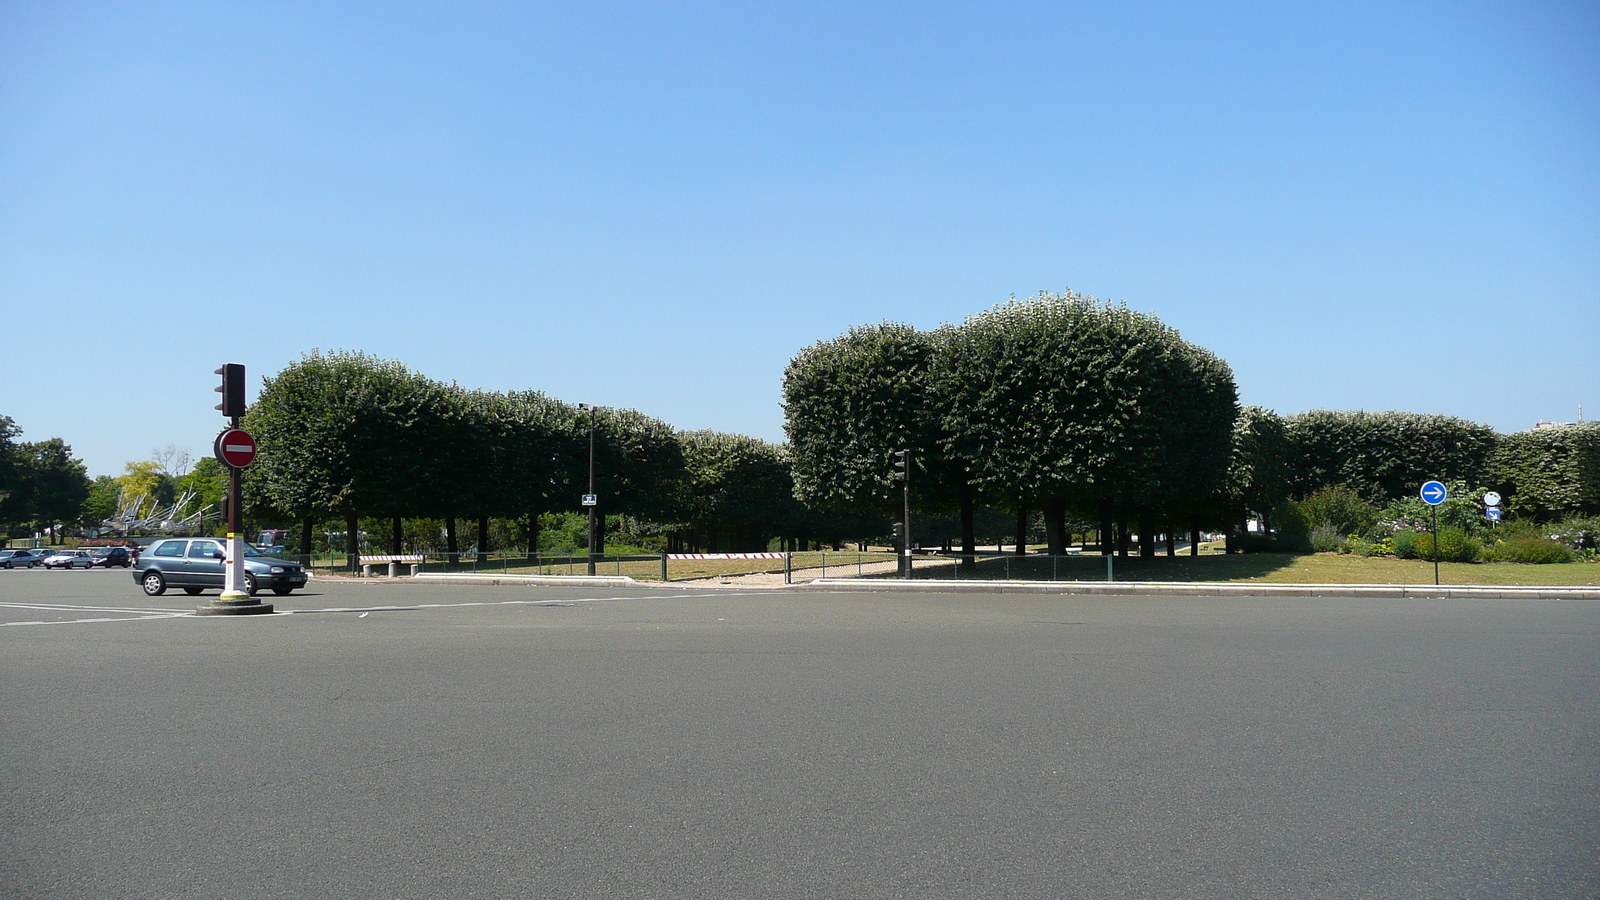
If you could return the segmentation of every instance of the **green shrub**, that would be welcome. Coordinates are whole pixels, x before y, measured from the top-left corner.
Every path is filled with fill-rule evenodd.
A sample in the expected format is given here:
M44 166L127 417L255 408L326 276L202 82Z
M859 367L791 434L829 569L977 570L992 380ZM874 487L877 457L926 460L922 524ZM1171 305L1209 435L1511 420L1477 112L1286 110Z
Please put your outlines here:
M1404 530L1396 533L1389 539L1394 554L1403 559L1410 559L1417 558L1416 542L1417 532L1409 530Z
M1342 484L1317 489L1305 497L1299 505L1313 531L1318 527L1326 526L1343 535L1366 535L1372 532L1378 518L1378 509L1361 496L1355 489Z
M1574 562L1578 557L1577 552L1557 541L1539 537L1519 537L1497 543L1489 551L1495 561L1516 563L1543 564Z
M1366 552L1360 554L1363 556L1390 556L1395 555L1395 549L1390 538L1385 538L1366 545Z
M1443 561L1476 562L1482 547L1482 542L1456 527L1440 527L1438 535L1438 560ZM1434 560L1434 535L1424 532L1415 534L1415 552L1417 557L1426 560Z
M1313 528L1309 536L1311 548L1315 552L1348 552L1346 548L1347 542L1344 536L1331 526L1323 523ZM1358 540L1358 538L1351 538L1351 540Z
M1273 518L1274 531L1273 538L1273 549L1279 552L1311 552L1310 528L1305 516L1298 504L1289 500L1284 500L1274 509Z

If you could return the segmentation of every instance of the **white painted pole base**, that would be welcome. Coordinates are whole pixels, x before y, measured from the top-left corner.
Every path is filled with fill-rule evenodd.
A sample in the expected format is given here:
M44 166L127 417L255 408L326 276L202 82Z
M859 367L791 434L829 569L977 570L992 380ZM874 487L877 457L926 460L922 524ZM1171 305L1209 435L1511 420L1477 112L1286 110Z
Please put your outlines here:
M244 590L244 545L242 534L230 533L227 540L227 558L225 563L223 591L218 599L237 602L250 599L250 595Z

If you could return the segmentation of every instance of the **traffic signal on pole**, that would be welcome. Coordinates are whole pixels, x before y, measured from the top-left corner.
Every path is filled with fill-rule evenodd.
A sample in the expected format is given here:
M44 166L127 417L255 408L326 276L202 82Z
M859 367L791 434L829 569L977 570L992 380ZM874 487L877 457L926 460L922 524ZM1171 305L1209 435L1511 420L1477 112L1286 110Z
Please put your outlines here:
M903 537L904 527L903 523L899 522L894 522L892 526L894 540L897 546L900 543Z
M225 417L236 418L245 414L245 365L229 363L216 370L215 374L222 376L221 384L213 390L223 395L223 401L215 406Z
M893 453L894 458L895 480L902 482L909 482L910 458L909 450L900 450Z

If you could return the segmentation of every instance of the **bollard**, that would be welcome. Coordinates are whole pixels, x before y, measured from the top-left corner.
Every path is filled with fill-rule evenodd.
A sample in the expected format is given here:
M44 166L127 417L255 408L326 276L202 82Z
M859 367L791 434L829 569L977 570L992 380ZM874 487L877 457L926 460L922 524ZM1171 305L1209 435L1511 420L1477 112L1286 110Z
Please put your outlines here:
M388 577L393 578L398 577L399 566L399 562L391 560L388 565Z
M362 564L361 568L363 577L372 577L374 568L372 564Z

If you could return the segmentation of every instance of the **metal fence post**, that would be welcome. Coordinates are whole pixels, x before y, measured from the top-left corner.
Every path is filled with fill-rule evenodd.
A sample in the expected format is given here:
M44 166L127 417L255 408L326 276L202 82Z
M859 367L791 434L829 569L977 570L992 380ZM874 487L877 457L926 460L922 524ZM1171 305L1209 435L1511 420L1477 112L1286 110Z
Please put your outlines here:
M792 584L792 552L785 551L784 556L784 580L785 584Z
M1106 580L1108 583L1114 581L1113 574L1113 566L1114 554L1108 554L1105 556L1106 560Z
M664 551L661 556L661 571L662 581L665 583L669 581L668 570L668 554Z

